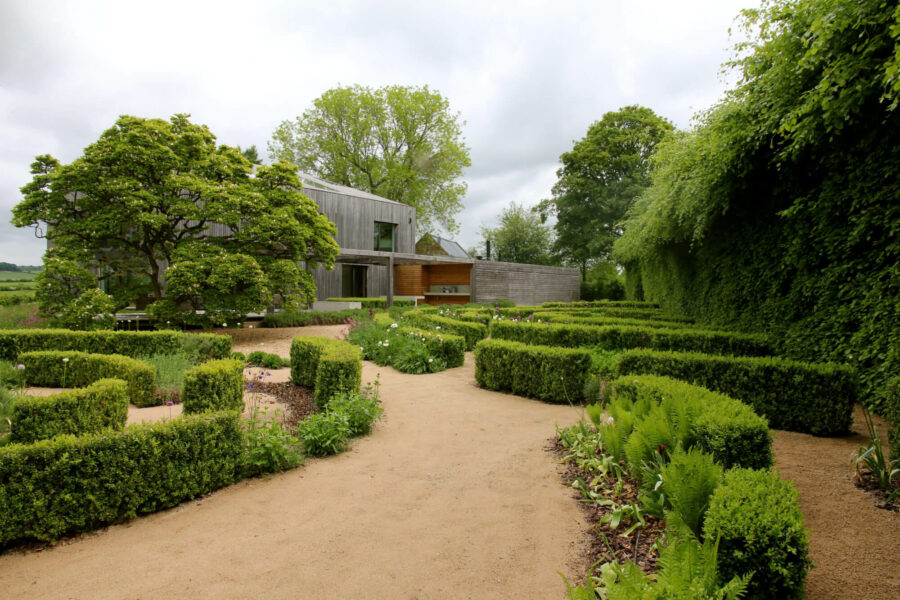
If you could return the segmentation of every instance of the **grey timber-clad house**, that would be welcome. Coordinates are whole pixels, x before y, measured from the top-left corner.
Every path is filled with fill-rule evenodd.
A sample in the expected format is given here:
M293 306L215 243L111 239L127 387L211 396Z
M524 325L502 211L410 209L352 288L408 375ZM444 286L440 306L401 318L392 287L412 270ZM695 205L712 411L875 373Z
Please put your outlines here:
M413 207L365 192L327 182L302 172L303 192L317 203L321 212L337 225L340 252L333 272L318 267L313 273L317 288L316 299L323 300L332 297L413 297L421 303L436 304L483 302L505 299L521 304L537 304L548 301L575 301L579 299L580 278L578 269L479 260L469 257L454 241L435 238L440 248L450 248L448 253L416 253L416 219Z

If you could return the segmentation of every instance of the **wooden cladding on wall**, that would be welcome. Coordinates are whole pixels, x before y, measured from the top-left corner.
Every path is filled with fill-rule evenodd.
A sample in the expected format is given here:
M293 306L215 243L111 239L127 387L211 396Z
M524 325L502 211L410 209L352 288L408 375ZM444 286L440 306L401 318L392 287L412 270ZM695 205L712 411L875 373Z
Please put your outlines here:
M394 269L394 293L398 296L419 296L423 295L427 287L423 282L423 269L422 265L397 265Z
M511 300L517 304L533 305L551 301L570 302L579 300L580 288L580 277L578 269L486 261L477 261L472 267L473 302L489 302L501 299Z
M415 208L399 203L357 197L305 187L302 192L318 203L320 212L326 215L338 228L336 240L341 248L369 250L374 250L374 225L376 221L396 224L395 252L413 253L415 248Z

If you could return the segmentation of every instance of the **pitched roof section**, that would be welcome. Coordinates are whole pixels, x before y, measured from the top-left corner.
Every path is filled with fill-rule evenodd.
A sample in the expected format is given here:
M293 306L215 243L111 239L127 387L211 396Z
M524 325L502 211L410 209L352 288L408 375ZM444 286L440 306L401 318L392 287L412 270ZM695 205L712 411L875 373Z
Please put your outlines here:
M439 236L427 233L416 243L416 252L422 254L439 255L443 254L451 257L468 259L471 258L465 250L455 241L443 238ZM435 243L440 248L440 252L435 246Z
M367 192L353 188L329 182L308 173L298 170L297 174L301 181L303 186L328 192L338 193L349 196L369 199L400 204L399 202Z

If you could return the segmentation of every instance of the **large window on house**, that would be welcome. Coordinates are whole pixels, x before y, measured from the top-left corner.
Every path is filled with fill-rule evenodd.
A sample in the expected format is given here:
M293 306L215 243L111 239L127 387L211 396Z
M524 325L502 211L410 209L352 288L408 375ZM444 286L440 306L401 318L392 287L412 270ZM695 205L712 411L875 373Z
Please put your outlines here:
M396 248L395 237L396 225L392 223L381 222L375 221L374 226L374 250L379 251L393 252Z

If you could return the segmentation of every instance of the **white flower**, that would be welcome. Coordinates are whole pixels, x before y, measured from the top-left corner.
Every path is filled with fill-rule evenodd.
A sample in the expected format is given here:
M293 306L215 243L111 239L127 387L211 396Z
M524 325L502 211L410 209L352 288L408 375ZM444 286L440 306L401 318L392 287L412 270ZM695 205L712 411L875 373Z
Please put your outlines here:
M69 358L67 357L66 357L62 359L62 362L66 363L69 362Z
M222 326L223 327L227 327L227 323L223 323Z
M437 325L436 330L440 330L441 328L442 327L438 326Z
M389 344L386 340L383 345L385 346L383 347L388 347L389 345Z
M398 324L397 323L393 323L389 326L392 328L397 328L398 326Z
M431 359L430 357L428 360L428 363L432 363L433 361L432 357Z

